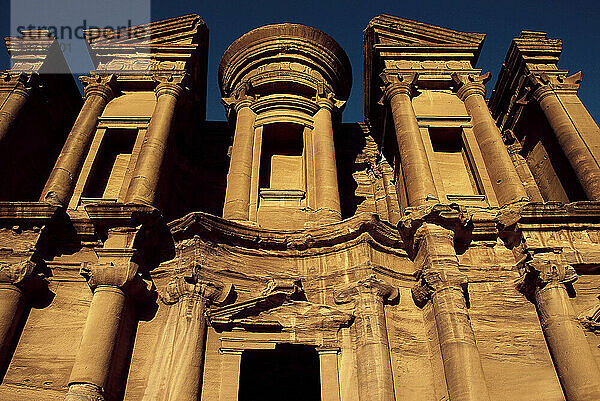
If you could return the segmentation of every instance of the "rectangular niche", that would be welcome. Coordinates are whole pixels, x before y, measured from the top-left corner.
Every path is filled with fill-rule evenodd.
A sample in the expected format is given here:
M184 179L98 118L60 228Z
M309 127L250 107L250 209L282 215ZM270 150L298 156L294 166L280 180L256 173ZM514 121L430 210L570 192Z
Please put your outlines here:
M83 191L83 197L88 198L110 200L117 201L124 184L126 174L131 158L134 146L138 133L138 129L107 129L95 158L94 162Z
M439 172L439 178L442 182L437 182L436 186L443 189L448 201L481 201L485 200L476 177L472 162L467 152L463 141L462 128L429 128L429 133L433 150L433 158Z

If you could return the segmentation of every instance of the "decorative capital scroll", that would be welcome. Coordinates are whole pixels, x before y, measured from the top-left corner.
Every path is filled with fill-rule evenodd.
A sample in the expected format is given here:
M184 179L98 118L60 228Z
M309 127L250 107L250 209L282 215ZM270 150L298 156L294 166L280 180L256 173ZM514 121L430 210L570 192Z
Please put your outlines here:
M155 93L157 98L163 95L167 94L172 96L176 98L180 96L183 92L185 83L188 81L189 75L187 74L170 74L168 75L158 74L153 76L153 80L158 83L155 89Z
M343 109L347 101L341 101L336 98L334 93L325 86L324 82L319 82L317 85L315 98L314 99L317 104L320 108L325 108L332 112L335 109Z
M372 294L382 298L386 302L393 302L399 299L399 294L398 288L394 287L379 279L375 275L371 275L365 279L360 280L339 291L336 291L334 297L334 301L338 304L348 303L354 300L356 296L360 296L363 294Z
M192 276L177 276L168 283L164 291L159 294L161 299L165 304L169 305L177 303L181 299L193 296L198 296L204 299L208 304L221 305L225 303L230 299L234 292L234 287L232 283L225 284L216 282L200 280Z
M0 263L0 283L7 283L15 285L21 284L28 278L32 275L35 269L36 265L29 257L27 259L17 262Z
M563 74L552 75L545 72L541 73L530 73L527 77L529 84L532 88L531 94L534 99L539 102L544 98L555 93L555 91L561 92L576 93L582 80L582 72L580 71L570 76L567 76Z
M384 105L385 100L389 101L395 96L399 94L404 94L410 96L414 95L415 85L418 79L418 73L402 74L393 74L384 72L380 74L380 78L383 82L381 89L384 95L379 102L380 105Z
M41 86L39 75L36 73L23 73L25 72L17 73L8 71L0 74L0 87L6 89L10 90L22 96L27 97L34 88L37 88Z
M468 283L466 275L462 273L452 265L450 269L438 268L434 268L421 271L417 273L417 282L411 290L412 297L415 303L418 307L423 307L432 297L435 292L444 288L453 287L460 288L468 303Z
M517 283L517 289L529 298L533 298L536 289L541 289L550 284L564 284L570 296L574 296L573 284L578 278L576 271L572 266L564 263L559 263L549 260L534 257L534 258L528 261L524 262L525 274L521 277Z
M110 286L122 289L128 284L132 282L137 275L139 266L135 263L129 260L116 260L111 262L94 264L86 263L80 268L80 274L85 278L88 283L89 287L93 290L99 286Z
M255 98L253 94L253 89L251 81L245 81L235 91L232 96L226 98L222 98L222 103L226 109L228 115L234 109L237 113L243 107L250 107L253 102L254 102Z
M84 94L86 98L93 95L102 97L107 102L116 95L116 75L99 75L95 74L90 76L80 76L79 79L84 86Z
M482 75L470 74L459 74L455 72L450 75L451 76L457 90L457 96L463 101L471 95L477 94L484 97L486 92L485 84L491 79L491 72Z

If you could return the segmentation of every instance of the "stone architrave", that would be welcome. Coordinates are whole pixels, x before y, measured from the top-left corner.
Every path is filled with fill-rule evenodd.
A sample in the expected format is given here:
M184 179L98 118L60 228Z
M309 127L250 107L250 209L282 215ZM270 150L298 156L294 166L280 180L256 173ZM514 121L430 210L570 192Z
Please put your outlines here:
M160 75L155 78L158 82L155 91L157 102L151 118L148 127L134 170L126 198L126 203L147 205L151 206L154 201L164 158L178 99L183 91L183 82L187 75L175 75L166 77Z
M541 74L530 74L528 77L533 87L532 97L538 102L548 121L554 133L559 144L572 167L584 191L590 200L600 201L600 166L584 140L562 102L557 92L570 93L576 93L581 81L581 72L568 77L551 78L546 74Z
M204 359L206 331L206 323L205 310L211 305L222 305L229 298L233 291L233 286L216 283L178 276L169 282L165 290L161 295L161 299L165 304L170 305L168 316L156 347L156 352L144 395L142 399L146 401L194 401L200 399Z
M493 187L500 205L503 205L522 200L527 200L528 196L505 146L500 132L494 121L488 108L485 98L485 84L491 77L490 73L481 76L452 73L452 77L456 85L458 97L463 101L468 112L472 119L474 135L481 150L486 167L491 179Z
M372 275L351 285L335 294L335 302L339 304L355 301L355 320L352 326L357 347L359 400L364 401L370 400L379 401L395 401L395 396L389 343L384 310L384 303L396 301L399 296L398 289L388 284Z
M85 101L48 179L40 197L40 201L62 206L68 205L80 172L84 162L85 156L94 135L98 119L102 113L106 105L115 95L115 88L116 77L112 75L94 75L89 77L83 76L78 79L85 85Z
M384 73L380 75L384 83L384 100L390 104L394 124L400 158L401 167L407 192L409 206L419 206L424 205L431 201L436 201L438 196L421 134L411 100L418 74L404 75L392 75Z
M235 109L236 115L236 123L232 149L229 169L227 177L227 184L223 214L223 218L230 220L249 221L249 209L251 185L253 151L254 143L254 124L256 116L251 106L254 99L250 93L251 86L247 83L241 87L234 97L223 99L224 106Z
M577 274L571 266L536 257L525 263L526 271L518 287L525 295L535 303L542 329L567 401L583 401L600 399L600 370L593 355L581 324L575 315L569 297L567 289L573 290L572 284L577 280Z
M458 268L458 260L454 247L454 232L436 224L424 223L416 230L415 237L416 256L415 264L420 267L419 283L413 289L413 298L418 306L424 306L428 301L432 302L447 386L451 401L490 400L479 353L471 325L466 302L467 278Z

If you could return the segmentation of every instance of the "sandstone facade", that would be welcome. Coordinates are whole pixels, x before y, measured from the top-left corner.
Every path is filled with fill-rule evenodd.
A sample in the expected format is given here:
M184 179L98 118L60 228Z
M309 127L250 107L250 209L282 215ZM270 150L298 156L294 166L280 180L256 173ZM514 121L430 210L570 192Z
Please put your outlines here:
M42 31L25 31L23 37L6 39L15 63L0 82L0 183L0 400L322 400L326 401L475 400L600 400L600 166L600 130L577 96L582 73L571 75L557 66L562 44L543 33L524 31L512 42L492 96L486 100L487 75L475 67L485 35L465 33L385 15L374 18L364 31L364 122L341 123L341 114L351 91L352 70L345 52L328 34L304 25L278 24L257 28L232 43L220 61L218 76L228 122L205 121L208 28L199 16L191 15L147 24L148 39L131 42L86 33L96 69L81 79L86 89L83 101L72 78L44 73L44 62L63 60L57 42Z

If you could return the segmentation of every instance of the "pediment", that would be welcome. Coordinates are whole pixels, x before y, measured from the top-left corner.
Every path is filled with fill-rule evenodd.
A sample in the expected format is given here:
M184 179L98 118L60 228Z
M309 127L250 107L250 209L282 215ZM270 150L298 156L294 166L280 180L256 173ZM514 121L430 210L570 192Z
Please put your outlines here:
M374 31L374 44L379 45L404 47L408 46L429 47L448 47L452 48L461 47L473 47L478 48L482 45L485 35L478 33L466 33L406 19L387 15L381 15L370 21L367 31L371 29Z
M230 330L234 328L242 328L248 330L273 331L291 330L295 331L317 329L328 329L336 331L340 328L349 325L355 317L351 314L331 306L304 301L291 299L289 293L281 292L276 292L271 294L258 297L251 300L242 302L219 308L211 309L207 314L209 323L214 327L221 330Z
M203 20L198 15L189 15L136 26L128 27L118 30L88 29L84 31L85 37L92 49L112 49L114 50L128 48L145 49L150 49L186 47L192 46L197 43L199 38L202 34L207 35L207 29Z
M150 74L183 74L193 70L192 64L198 64L201 71L204 65L208 44L208 30L203 20L197 15L188 15L181 17L153 22L147 24L123 28L118 30L90 29L84 31L90 55L98 73L122 76L132 75L138 77ZM193 79L199 78L194 75Z

